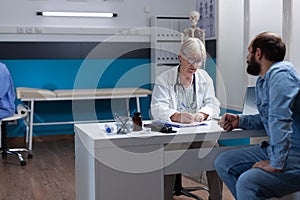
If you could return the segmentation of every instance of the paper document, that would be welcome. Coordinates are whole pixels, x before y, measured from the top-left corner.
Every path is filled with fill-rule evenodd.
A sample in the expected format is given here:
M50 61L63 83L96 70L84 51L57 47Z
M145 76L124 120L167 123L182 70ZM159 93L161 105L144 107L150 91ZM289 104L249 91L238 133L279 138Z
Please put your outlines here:
M206 126L209 124L202 122L193 122L188 124L184 123L172 122L170 122L156 121L153 123L158 123L163 124L167 126L170 126L178 128L191 127L202 126Z

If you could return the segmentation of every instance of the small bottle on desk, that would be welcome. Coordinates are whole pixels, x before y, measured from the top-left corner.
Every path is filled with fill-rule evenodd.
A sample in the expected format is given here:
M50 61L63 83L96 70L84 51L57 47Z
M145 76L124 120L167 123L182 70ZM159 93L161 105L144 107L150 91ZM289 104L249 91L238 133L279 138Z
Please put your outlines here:
M107 124L105 124L105 132L108 133L112 133L114 130L113 126L111 126Z
M142 117L140 112L135 112L132 118L133 124L133 131L141 131L142 129Z

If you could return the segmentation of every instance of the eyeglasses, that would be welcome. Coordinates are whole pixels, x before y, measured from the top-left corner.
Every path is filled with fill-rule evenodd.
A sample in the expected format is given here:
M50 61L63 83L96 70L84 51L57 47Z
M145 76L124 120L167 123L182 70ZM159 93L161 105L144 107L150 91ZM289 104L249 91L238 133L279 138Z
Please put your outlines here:
M192 65L197 64L195 65L200 65L202 61L202 59L198 59L190 57L189 58L185 55L183 53L183 58L188 61L188 63Z

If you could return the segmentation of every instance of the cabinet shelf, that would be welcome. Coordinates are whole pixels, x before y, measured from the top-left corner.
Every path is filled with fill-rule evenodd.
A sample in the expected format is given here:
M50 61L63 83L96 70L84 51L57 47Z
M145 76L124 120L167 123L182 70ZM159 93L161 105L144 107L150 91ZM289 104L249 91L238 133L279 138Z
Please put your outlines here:
M151 18L151 26L155 28L151 37L151 60L152 64L151 73L151 80L153 83L158 75L167 70L179 64L178 55L181 45L183 37L184 36L183 31L190 26L189 17L175 16L155 16Z

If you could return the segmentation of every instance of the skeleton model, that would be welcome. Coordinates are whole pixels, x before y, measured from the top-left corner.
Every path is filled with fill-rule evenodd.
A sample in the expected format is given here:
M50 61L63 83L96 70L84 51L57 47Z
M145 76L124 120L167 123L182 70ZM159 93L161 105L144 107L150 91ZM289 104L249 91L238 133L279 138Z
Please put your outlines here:
M198 27L197 26L198 21L200 17L200 16L199 12L195 11L191 11L190 14L189 18L191 23L191 27L184 30L184 33L186 38L191 37L195 37L200 39L203 43L205 46L205 30Z
M200 16L199 12L195 11L191 11L190 14L189 18L191 23L191 27L184 30L185 39L189 38L190 37L194 37L199 38L203 43L205 47L205 30L198 27L197 26L198 21L200 17ZM201 67L204 68L205 68L205 61Z

